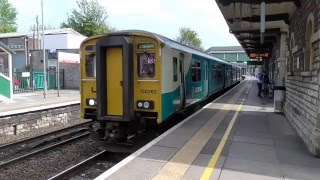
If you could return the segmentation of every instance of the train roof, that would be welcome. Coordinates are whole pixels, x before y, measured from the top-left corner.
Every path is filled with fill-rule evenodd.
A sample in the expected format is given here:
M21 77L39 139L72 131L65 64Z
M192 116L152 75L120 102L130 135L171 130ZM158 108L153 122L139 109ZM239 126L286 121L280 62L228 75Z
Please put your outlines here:
M201 51L195 49L182 44L166 37L158 34L142 30L121 30L123 31L118 31L106 34L109 35L138 35L154 37L155 38L162 42L164 44L172 48L186 52L187 52L200 56L210 59L226 64L239 67L238 66L220 59L213 56L205 53ZM97 37L102 37L100 36L94 36L94 37L86 39L85 41Z

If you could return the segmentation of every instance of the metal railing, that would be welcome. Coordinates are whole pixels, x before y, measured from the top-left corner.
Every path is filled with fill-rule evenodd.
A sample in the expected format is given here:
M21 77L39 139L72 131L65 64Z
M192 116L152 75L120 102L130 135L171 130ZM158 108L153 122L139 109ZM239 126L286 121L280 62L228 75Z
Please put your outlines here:
M33 71L31 72L13 72L13 92L16 93L30 92L38 90L43 90L44 86L44 72ZM57 73L55 72L48 72L47 70L46 76L47 74L48 84L48 89L56 89L57 87L57 83L56 79L57 77ZM63 80L64 78L64 71L60 69L60 88L64 88Z

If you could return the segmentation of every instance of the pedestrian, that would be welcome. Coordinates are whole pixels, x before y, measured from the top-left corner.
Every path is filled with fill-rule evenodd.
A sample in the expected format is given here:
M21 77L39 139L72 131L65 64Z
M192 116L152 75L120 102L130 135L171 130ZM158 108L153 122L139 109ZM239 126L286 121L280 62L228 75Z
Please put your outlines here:
M262 90L263 79L263 75L260 71L257 75L257 79L258 93L258 97L262 98L261 94Z

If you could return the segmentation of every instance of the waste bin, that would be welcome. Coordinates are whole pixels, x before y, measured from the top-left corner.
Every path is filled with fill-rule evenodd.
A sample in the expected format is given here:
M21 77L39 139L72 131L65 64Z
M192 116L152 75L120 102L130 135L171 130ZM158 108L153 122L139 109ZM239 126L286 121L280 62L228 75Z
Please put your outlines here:
M285 97L285 95L286 87L284 86L275 86L274 89L274 111L277 112L282 112L283 110L283 105Z

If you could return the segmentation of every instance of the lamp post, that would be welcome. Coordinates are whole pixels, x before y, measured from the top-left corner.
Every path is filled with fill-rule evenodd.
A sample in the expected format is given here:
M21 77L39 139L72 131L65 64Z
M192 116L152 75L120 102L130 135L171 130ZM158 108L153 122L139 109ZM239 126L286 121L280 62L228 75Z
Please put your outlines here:
M47 90L46 72L46 63L45 52L44 37L44 24L43 9L43 0L41 0L41 6L42 22L42 40L43 56L43 64L44 72L43 70L44 74L44 94L43 92L44 98L46 98Z

